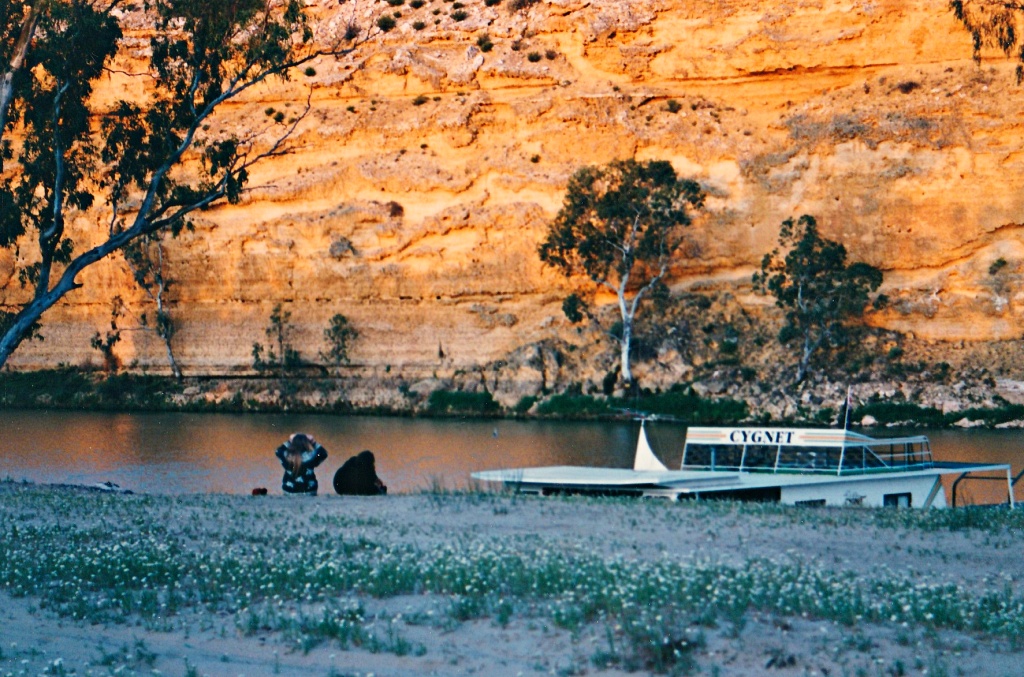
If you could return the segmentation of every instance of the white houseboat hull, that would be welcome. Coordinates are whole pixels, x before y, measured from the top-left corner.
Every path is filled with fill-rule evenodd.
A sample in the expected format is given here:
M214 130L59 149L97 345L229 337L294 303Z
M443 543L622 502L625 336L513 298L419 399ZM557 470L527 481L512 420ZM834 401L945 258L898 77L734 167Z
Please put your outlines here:
M654 455L641 426L633 469L558 466L482 471L471 474L477 480L501 484L516 491L545 495L560 494L584 494L659 497L672 499L718 499L775 502L792 505L939 508L948 506L942 475L997 474L1006 476L1009 505L1014 505L1009 464L976 464L932 462L925 437L877 440L846 431L773 429L776 456L759 467L743 467L748 457L763 456L764 443L757 437L758 451L748 445L732 454L735 464L724 468L719 465L729 452L722 446L715 447L720 454L704 454L712 463L688 469L684 450L683 470L668 470ZM693 438L695 448L711 439L716 444L727 446L730 429L739 441L741 429L695 428ZM854 449L858 458L868 459L872 452L861 453L862 449L875 449L888 448L888 460L878 456L856 468L849 465ZM821 466L822 460L831 457L836 466L832 472ZM805 468L793 467L795 462L814 464Z

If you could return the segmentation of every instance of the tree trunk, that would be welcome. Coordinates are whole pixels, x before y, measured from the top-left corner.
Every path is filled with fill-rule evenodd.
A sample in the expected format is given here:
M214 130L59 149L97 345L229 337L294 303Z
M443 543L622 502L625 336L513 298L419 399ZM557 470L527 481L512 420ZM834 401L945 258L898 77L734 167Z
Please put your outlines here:
M621 374L623 382L626 384L628 390L632 390L634 381L630 366L630 352L632 336L632 317L623 319L623 332L620 346Z
M165 288L163 273L163 252L162 243L158 238L156 242L157 252L157 274L155 278L157 288L154 297L157 307L157 323L158 333L165 345L168 361L175 379L179 381L182 379L182 373L176 361L173 351L171 341L174 332L172 322L169 314L165 308L163 297Z
M49 306L40 303L37 299L24 308L21 312L17 314L13 322L0 338L0 370L4 367L8 359L26 337L30 335L33 326Z
M631 306L626 301L626 289L629 279L629 274L623 276L616 290L622 323L622 335L620 339L620 352L621 378L628 391L633 390L634 381L630 366L630 353L635 305Z
M806 377L809 367L809 360L814 350L809 334L805 334L803 347L800 361L799 362L796 383L802 383Z
M22 67L42 9L38 2L35 6L31 7L28 14L22 22L22 29L14 49L8 69L0 78L0 135L2 135L5 128L9 110L13 97L13 80L15 75Z

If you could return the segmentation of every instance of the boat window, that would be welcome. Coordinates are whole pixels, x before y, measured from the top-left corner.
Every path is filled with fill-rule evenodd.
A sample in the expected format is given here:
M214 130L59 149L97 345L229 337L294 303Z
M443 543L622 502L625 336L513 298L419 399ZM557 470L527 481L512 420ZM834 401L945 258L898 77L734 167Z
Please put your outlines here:
M842 470L846 471L882 469L890 466L877 455L873 449L863 446L849 446L845 449L842 466Z
M888 507L911 507L911 493L896 493L892 494L883 494L883 506Z
M770 446L766 445L748 445L746 449L746 454L744 460L744 470L773 470L775 466L775 461L778 447L774 445Z
M781 450L779 461L779 469L796 470L803 472L828 471L834 472L838 463L839 449L826 447L802 447L784 446Z
M698 468L716 470L737 470L741 464L743 446L731 445L687 444L684 468Z

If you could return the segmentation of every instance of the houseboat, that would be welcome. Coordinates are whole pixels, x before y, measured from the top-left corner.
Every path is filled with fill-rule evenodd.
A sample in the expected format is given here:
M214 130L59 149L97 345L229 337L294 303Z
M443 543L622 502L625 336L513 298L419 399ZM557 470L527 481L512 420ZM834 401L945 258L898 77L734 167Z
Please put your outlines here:
M642 421L632 469L560 466L481 471L471 475L478 480L502 484L521 492L549 495L561 493L661 497L677 500L689 498L757 501L810 506L878 506L936 508L948 505L942 479L944 475L1006 477L1009 506L1015 505L1010 465L942 462L934 461L927 436L922 435L880 439L843 429L744 427L690 427L687 431L679 470L669 470L651 449Z

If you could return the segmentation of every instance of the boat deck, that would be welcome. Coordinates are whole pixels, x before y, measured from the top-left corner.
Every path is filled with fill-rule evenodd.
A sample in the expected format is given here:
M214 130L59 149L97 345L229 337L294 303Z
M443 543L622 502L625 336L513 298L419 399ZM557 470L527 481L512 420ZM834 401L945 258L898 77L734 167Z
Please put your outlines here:
M611 468L555 466L483 471L471 474L477 480L502 483L507 487L533 493L614 493L626 491L643 495L664 495L673 496L753 489L834 484L854 485L860 482L874 482L882 478L899 480L916 477L988 472L1007 472L1011 467L1007 464L984 464L935 462L931 468L902 470L888 469L884 472L867 472L838 475L834 473L815 473L664 470L649 471Z

